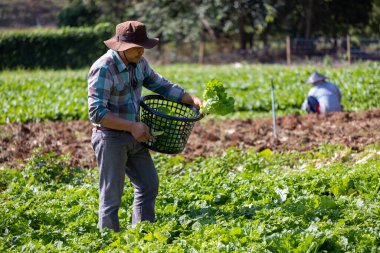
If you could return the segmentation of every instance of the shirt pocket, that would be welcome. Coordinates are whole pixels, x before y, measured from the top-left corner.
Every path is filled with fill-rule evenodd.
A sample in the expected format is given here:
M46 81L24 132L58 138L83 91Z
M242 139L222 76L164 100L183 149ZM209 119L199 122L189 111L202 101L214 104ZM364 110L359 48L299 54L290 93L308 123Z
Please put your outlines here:
M143 86L143 82L144 80L143 76L137 76L136 79L137 83L137 87L139 88Z
M140 68L138 68L136 72L135 78L138 86L138 88L142 87L144 79L144 75Z
M116 92L121 93L126 92L124 91L128 91L128 84L123 82L117 82L116 84L115 82L115 86L114 84Z
M136 112L134 100L134 95L132 94L131 93L129 89L128 88L126 93L122 95L120 94L117 98L118 109L119 113L123 114L127 114L134 113Z

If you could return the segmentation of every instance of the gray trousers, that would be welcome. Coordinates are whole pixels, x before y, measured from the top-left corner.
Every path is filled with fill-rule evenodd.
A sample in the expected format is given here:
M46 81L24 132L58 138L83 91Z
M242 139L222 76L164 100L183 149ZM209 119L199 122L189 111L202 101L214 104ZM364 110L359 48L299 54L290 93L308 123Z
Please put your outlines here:
M120 230L118 216L118 212L121 202L125 180L125 175L127 175L135 189L134 194L134 198L132 220L133 225L140 221L147 220L153 222L155 221L155 202L158 192L159 182L157 173L148 149L134 139L134 137L127 132L102 130L94 129L92 135L92 145L96 156L99 172L99 221L98 225L99 229L108 228L118 231Z

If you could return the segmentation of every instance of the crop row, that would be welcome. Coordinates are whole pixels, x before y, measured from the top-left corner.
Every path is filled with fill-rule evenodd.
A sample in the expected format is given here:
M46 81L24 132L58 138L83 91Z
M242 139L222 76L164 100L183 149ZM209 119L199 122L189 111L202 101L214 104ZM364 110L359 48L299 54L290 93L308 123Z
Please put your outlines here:
M380 93L378 87L380 83L380 65L376 63L364 63L339 68L306 66L298 66L290 67L278 65L226 65L218 66L184 65L160 66L155 68L158 72L171 81L179 84L192 93L201 97L206 83L211 79L215 78L221 80L231 96L236 99L236 108L237 112L262 113L269 113L271 108L270 84L273 79L275 87L276 106L279 113L297 113L301 104L311 86L304 83L311 71L317 70L328 76L330 81L334 82L341 88L343 95L343 105L346 110L364 110L380 106ZM0 123L51 120L87 119L87 69L81 70L47 71L39 70L25 71L21 70L0 72Z
M53 154L38 154L29 160L22 170L0 169L0 252L202 252L378 252L380 248L380 197L379 193L380 171L379 146L371 146L360 152L336 146L323 145L318 149L303 153L293 152L282 154L275 154L268 150L258 153L253 150L243 151L236 148L228 149L223 156L197 159L187 164L181 156L170 157L158 154L154 156L160 179L160 192L157 202L157 222L152 224L144 222L133 229L130 225L133 188L130 184L125 186L120 212L122 232L116 233L106 230L99 232L96 226L98 201L97 196L97 171L67 166L66 157L58 157Z

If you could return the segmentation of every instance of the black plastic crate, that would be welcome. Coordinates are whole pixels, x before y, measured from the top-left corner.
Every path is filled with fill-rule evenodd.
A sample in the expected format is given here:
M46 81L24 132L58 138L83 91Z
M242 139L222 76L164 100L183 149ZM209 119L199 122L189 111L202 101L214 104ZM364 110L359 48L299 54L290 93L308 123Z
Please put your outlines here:
M159 152L169 154L173 154L180 153L185 148L189 136L196 121L200 120L203 116L197 109L192 106L181 103L171 101L160 95L147 95L142 97L140 104L141 108L141 112L140 116L141 122L145 123L151 130L151 132L161 132L154 139L143 144L150 149Z

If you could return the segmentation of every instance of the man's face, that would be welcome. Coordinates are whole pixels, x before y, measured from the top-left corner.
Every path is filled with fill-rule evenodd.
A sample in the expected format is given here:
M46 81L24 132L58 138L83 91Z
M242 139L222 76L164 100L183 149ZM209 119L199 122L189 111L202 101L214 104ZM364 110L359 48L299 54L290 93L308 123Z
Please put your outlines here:
M142 56L144 52L144 48L140 47L133 47L135 48L126 49L128 50L124 51L124 55L126 56L128 61L134 63L138 63L138 62Z

